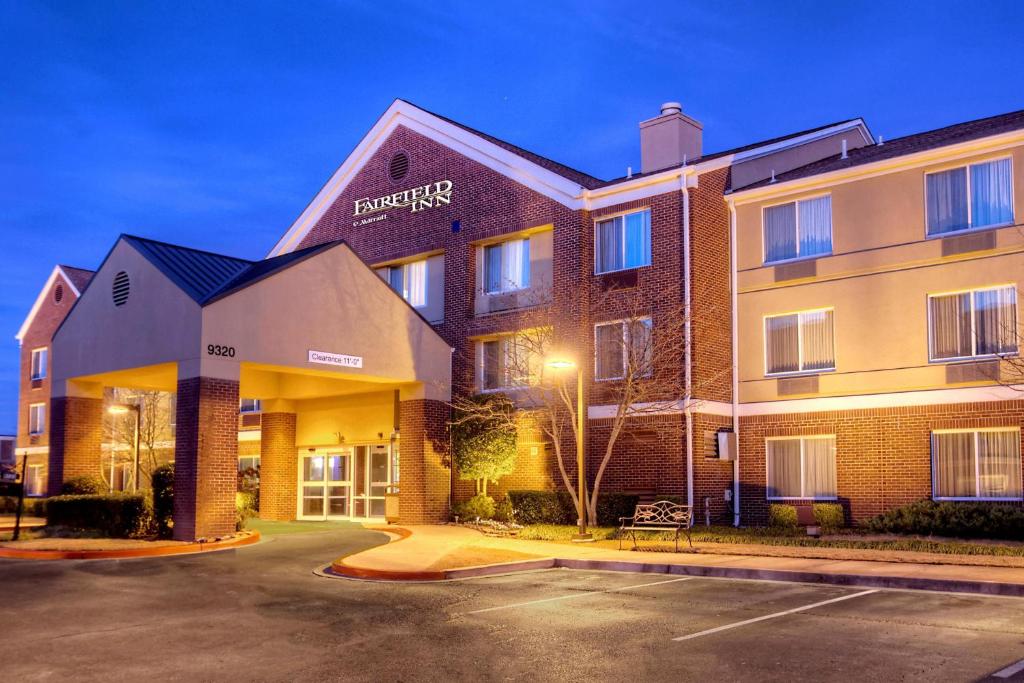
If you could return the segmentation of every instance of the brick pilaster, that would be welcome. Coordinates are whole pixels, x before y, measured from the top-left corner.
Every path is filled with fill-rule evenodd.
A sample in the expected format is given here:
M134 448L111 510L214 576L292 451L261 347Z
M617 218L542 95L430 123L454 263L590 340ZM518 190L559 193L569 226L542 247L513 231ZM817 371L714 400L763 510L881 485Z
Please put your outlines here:
M233 533L235 526L235 502L238 449L237 437L239 390L238 381L199 377L178 380L174 497L174 537L182 541Z
M103 400L99 398L71 397L57 397L51 400L48 495L58 495L62 484L68 478L84 475L97 477L101 475L101 459L103 435Z
M273 412L263 413L261 422L260 485L260 518L271 520L294 520L296 516L297 500L297 486L296 414L292 413Z
M446 522L449 515L448 501L450 482L450 471L448 467L448 440L446 426L449 414L448 407L442 401L418 399L400 402L400 516L402 523L413 524Z

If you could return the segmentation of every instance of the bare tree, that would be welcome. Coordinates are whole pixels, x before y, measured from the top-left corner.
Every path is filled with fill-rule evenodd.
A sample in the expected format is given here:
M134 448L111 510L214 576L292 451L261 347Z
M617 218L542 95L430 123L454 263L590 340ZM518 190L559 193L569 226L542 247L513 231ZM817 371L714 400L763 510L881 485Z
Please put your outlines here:
M166 392L115 388L110 391L107 397L108 403L119 403L139 406L139 441L140 479L148 480L154 469L167 459L161 455L173 448L174 432L174 394ZM125 467L132 471L135 419L133 413L108 415L105 423L106 441L111 445L111 457L116 468ZM101 477L109 486L110 468L109 460L101 469ZM127 477L134 476L133 471Z

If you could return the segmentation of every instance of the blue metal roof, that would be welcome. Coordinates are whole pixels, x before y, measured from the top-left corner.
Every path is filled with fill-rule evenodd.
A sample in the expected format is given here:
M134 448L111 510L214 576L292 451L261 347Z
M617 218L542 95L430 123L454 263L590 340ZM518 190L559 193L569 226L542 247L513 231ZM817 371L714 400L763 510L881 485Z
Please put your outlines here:
M129 243L194 300L201 304L230 281L253 265L252 261L174 245L124 234L123 239Z

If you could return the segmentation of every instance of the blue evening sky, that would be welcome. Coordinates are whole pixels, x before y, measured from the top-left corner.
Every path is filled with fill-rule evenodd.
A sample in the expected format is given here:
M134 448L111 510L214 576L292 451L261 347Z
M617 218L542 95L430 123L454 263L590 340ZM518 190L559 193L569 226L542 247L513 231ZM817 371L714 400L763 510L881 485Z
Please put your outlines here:
M714 151L849 117L864 116L874 132L888 138L1024 107L1024 3L1007 2L660 2L474 2L354 0L287 2L41 2L10 0L0 4L0 399L0 433L15 431L18 350L14 335L55 262L94 269L121 231L251 258L263 256L394 97L400 97L600 177L615 177L640 164L637 123L656 114L660 102L679 99L687 112L704 123L705 151Z

